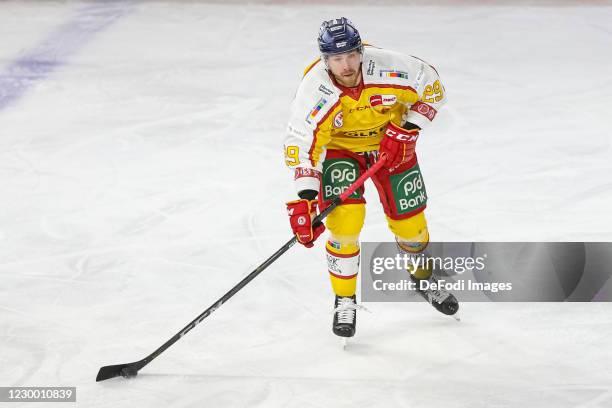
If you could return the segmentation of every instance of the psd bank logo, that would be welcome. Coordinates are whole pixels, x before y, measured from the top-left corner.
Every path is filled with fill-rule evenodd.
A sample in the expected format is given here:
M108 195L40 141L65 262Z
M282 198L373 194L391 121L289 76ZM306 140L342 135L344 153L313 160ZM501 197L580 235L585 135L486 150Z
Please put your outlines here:
M355 161L343 159L337 159L325 167L323 173L323 186L324 198L327 199L340 195L358 178L358 168ZM349 197L358 198L361 196L356 192Z
M403 174L392 176L391 183L393 187L396 206L397 209L400 214L410 212L415 210L426 204L427 198L423 179L419 168L416 167Z
M419 190L423 190L424 184L420 172L417 170L415 170L410 172L401 179L400 182L401 184L403 181L403 190L405 196L409 196L415 194Z
M347 181L351 183L356 180L356 168L334 168L330 174L332 183L341 183Z

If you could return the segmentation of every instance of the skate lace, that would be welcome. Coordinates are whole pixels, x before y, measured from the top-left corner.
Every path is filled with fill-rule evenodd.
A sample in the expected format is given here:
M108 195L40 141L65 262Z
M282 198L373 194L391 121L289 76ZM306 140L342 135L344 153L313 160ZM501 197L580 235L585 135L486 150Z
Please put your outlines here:
M340 297L338 305L333 312L338 314L338 323L350 323L354 322L356 310L362 310L367 312L371 312L368 309L361 305L356 304L352 298L348 297Z

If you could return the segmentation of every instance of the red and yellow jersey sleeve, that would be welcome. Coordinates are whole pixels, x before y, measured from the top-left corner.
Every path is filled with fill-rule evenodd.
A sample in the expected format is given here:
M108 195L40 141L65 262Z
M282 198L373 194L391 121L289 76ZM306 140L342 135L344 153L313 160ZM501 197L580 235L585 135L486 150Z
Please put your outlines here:
M335 89L321 62L317 61L306 72L298 89L290 108L290 116L284 146L285 162L288 167L295 171L296 191L307 189L318 190L321 170L326 151L326 147L332 136L332 124L333 118L341 109L339 97L339 91Z
M410 122L417 125L422 129L426 128L434 119L438 112L447 101L446 92L443 84L435 68L427 63L415 57L410 57L417 61L418 71L416 80L414 87L418 94L418 100L410 105L404 117L404 122Z

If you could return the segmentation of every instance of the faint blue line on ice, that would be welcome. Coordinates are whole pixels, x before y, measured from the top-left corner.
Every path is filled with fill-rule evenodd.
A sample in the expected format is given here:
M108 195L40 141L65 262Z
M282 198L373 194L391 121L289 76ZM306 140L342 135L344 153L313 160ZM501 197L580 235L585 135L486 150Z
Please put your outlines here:
M97 33L105 29L131 10L131 2L116 1L90 3L77 9L71 19L56 28L38 44L8 65L0 74L0 111L18 100L35 82L46 77L56 68L67 63L70 57L74 55L90 42Z

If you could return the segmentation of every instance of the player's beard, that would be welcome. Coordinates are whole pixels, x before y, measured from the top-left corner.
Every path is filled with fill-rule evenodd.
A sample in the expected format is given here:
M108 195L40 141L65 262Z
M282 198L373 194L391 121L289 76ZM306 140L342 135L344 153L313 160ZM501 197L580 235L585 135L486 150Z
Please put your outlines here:
M340 76L336 76L337 81L344 86L350 87L354 87L358 85L360 81L360 70L351 70L342 72Z

